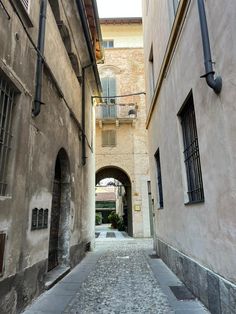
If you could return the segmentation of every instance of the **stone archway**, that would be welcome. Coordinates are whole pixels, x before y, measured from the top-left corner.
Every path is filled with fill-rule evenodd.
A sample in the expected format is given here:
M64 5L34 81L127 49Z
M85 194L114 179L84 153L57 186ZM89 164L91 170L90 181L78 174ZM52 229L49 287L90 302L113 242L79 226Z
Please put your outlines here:
M121 182L125 189L126 193L126 201L127 201L126 205L124 209L126 223L127 229L129 236L133 236L132 205L132 190L131 181L127 173L122 169L118 167L112 166L105 166L107 167L100 168L96 173L96 184L97 184L103 179L109 178L113 178Z
M52 199L49 242L48 265L48 271L52 270L59 265L69 265L69 254L70 232L69 224L70 216L71 183L69 158L65 150L62 148L58 153L55 164L54 178L53 183L53 195Z

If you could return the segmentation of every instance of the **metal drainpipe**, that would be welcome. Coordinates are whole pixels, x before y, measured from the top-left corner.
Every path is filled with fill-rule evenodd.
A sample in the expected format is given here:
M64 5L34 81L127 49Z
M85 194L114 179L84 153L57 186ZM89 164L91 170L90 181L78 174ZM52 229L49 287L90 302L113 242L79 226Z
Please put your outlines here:
M86 111L86 90L85 77L86 69L94 65L94 62L83 67L82 68L82 107L82 116L81 120L82 136L82 164L83 166L86 165L86 158L87 160L86 153L86 129L85 131L86 123L86 117L85 119Z
M43 59L44 49L45 40L46 22L47 2L47 0L41 0L40 9L39 29L38 38L38 45L37 47L40 52L37 56L36 80L35 91L34 106L32 110L32 114L35 118L40 112L40 110L42 102L41 98L42 84L42 80L44 63Z
M207 73L200 77L205 77L208 85L209 86L213 89L216 94L220 94L222 87L222 78L219 76L215 78L214 77L215 71L213 70L211 53L209 37L208 30L206 15L205 10L204 0L198 0L198 7L200 23L202 39L204 58L205 70L206 72Z
M83 67L82 70L82 119L81 123L82 131L82 164L83 166L86 165L86 150L85 133L85 105L86 101L85 96L86 98L85 91L85 67Z

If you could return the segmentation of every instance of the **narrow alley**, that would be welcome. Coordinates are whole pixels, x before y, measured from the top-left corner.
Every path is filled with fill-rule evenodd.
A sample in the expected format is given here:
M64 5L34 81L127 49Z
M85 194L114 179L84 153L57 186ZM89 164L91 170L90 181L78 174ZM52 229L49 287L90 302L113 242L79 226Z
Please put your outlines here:
M0 0L0 314L205 314L236 314L236 102L236 38L235 34L236 0L35 0Z
M127 234L111 229L106 225L96 227L96 248L94 252L89 252L83 261L77 266L64 278L51 289L40 296L31 306L27 308L24 314L51 314L70 313L85 314L146 313L150 314L167 313L187 313L191 314L195 313L199 314L208 313L200 302L196 300L193 296L182 284L177 278L157 256L152 250L152 239L135 239L127 236ZM181 287L175 296L169 287Z

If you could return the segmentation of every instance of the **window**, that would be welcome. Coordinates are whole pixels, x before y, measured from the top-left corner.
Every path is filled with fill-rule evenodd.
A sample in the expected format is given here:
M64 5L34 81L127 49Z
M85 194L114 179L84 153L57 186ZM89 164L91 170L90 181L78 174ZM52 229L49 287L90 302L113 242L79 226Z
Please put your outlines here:
M102 131L102 146L105 147L112 146L110 147L115 146L116 146L116 131L114 130L104 130L106 131Z
M171 0L173 1L173 5L174 15L176 14L178 8L179 2L179 0Z
M163 196L162 181L161 168L160 159L160 155L159 148L155 154L155 156L157 171L157 178L158 188L159 200L159 204L160 208L163 208L164 207Z
M11 152L12 128L12 115L14 103L14 91L4 79L0 77L0 195L6 195L7 183L7 172L10 150Z
M106 48L113 48L114 46L114 40L103 40L103 47Z
M101 77L101 81L103 93L103 101L107 103L115 104L115 98L105 98L108 97L116 96L116 78L113 76L107 76L102 78Z
M29 12L29 6L30 0L21 0L21 2L23 5L26 11Z
M197 131L195 115L192 93L188 98L184 107L180 113L183 137L184 152L184 160L186 169L188 190L187 192L188 194L189 203L199 202L204 201L204 195L202 177L201 170L199 149Z

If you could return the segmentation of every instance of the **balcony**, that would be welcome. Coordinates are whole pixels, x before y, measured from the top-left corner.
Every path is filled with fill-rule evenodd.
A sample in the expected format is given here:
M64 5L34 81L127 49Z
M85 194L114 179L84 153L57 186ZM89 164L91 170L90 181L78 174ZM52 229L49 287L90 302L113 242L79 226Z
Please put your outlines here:
M133 124L137 118L137 105L133 103L125 104L113 104L101 103L96 106L96 121L100 124L105 124L114 123L119 125L121 123L128 123Z

